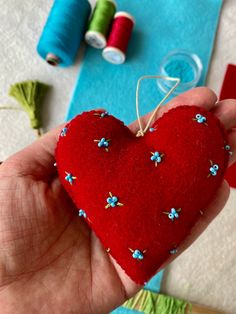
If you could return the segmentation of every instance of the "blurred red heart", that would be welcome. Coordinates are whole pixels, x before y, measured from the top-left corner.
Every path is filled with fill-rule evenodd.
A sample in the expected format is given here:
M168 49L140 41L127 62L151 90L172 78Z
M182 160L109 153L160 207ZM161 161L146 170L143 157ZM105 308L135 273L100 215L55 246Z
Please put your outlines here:
M236 77L236 65L230 64L228 64L223 83L219 99L221 100L232 99L236 99L235 79ZM227 180L230 186L236 188L236 163L234 163L227 171L225 179ZM235 128L236 130L236 125Z
M180 244L189 234L193 226L204 212L214 196L222 181L228 164L229 154L225 147L227 143L227 134L218 119L210 113L201 108L193 106L181 106L171 110L155 122L151 130L142 137L136 137L123 123L112 116L100 111L94 111L83 113L71 121L62 132L56 150L56 159L60 180L78 208L80 216L84 218L100 239L103 245L117 262L136 283L143 284L149 280L169 257L176 252Z

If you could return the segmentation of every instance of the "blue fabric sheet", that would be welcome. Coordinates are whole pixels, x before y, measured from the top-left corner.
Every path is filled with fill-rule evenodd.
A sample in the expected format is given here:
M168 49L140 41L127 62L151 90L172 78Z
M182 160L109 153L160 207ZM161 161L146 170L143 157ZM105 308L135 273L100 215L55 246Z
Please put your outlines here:
M112 312L110 313L113 314L141 314L141 312L139 311L129 309L122 307L120 307L118 308Z
M135 93L137 81L142 75L158 74L160 63L164 56L169 52L175 49L186 49L195 53L201 58L203 65L203 73L200 81L200 85L204 84L212 51L222 0L147 0L137 1L117 0L118 10L127 10L135 17L136 23L127 54L127 62L122 65L115 65L107 63L102 57L101 51L88 47L86 50L84 59L68 112L67 119L70 119L79 113L94 108L104 108L127 124L136 119L135 104ZM152 110L160 99L161 95L157 88L156 81L151 82L149 81L142 83L142 91L140 95L140 105L142 114Z

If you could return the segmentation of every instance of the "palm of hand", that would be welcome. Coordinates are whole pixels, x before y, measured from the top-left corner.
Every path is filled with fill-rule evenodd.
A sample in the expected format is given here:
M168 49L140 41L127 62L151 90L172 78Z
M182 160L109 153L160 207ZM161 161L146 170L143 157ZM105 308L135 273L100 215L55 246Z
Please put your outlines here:
M113 301L111 305L115 306L125 299L125 293L122 283L113 266L106 251L102 247L99 242L84 222L78 218L73 204L64 191L56 177L49 183L27 175L18 176L14 175L1 179L0 184L2 206L0 211L1 219L0 223L1 271L0 284L1 288L0 299L0 305L11 290L12 296L7 307L7 312L12 313L16 311L15 304L18 304L16 313L24 313L27 307L27 314L40 309L43 313L104 313L104 308L107 312L112 309L104 304L106 297ZM26 295L28 300L24 299Z
M109 256L93 233L76 213L76 209L59 182L56 171L53 166L54 160L53 156L59 130L55 130L12 157L0 166L0 304L2 313L87 313L107 313L117 306L123 303L127 298L141 288L131 281ZM180 252L190 245L224 206L229 192L228 186L224 183L215 199L208 209L208 213L193 230L191 238L187 239L179 251ZM206 107L210 111L214 106L217 97L207 89L199 88L178 97L158 113L178 104L193 104ZM215 110L215 114L219 116L229 130L236 122L236 110L234 106L233 114L226 109L232 104L224 103ZM135 132L137 131L137 122L129 127ZM231 131L230 137L235 142L236 137L235 132Z

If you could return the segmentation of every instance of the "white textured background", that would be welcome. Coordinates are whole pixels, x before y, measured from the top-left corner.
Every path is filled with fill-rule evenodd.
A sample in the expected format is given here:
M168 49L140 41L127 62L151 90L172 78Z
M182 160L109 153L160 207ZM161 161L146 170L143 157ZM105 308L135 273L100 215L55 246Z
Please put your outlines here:
M19 0L0 0L0 105L16 105L15 101L7 96L10 84L27 79L38 79L53 86L44 109L44 124L45 130L51 129L63 121L66 113L68 104L78 72L79 62L70 68L64 69L49 67L36 53L35 48L46 18L48 14L52 1L41 0L37 1L29 0L25 1ZM215 220L203 235L194 244L191 248L168 267L164 279L162 291L194 302L211 306L225 311L225 313L236 314L236 190L231 192L231 196L224 210ZM225 0L223 7L215 49L208 79L208 85L218 93L220 88L227 63L236 63L236 0ZM30 129L28 118L23 112L5 111L0 111L0 160L3 160L13 153L35 140L35 133Z

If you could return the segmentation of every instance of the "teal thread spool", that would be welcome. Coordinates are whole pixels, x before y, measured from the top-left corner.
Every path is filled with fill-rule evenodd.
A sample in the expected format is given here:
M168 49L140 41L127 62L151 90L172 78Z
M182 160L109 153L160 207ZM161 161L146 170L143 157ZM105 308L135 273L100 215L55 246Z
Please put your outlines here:
M88 27L88 29L85 35L85 41L91 46L98 49L103 49L106 45L107 41L106 38L109 32L110 26L116 11L116 5L114 1L112 0L98 0L97 2L91 18Z
M37 50L40 56L49 64L53 66L58 66L66 67L72 65L75 59L85 33L87 24L91 11L90 3L86 0L55 0L48 17L39 41L37 46Z
M168 53L163 60L160 66L160 74L164 76L180 78L180 83L175 90L173 94L176 95L180 94L197 86L201 77L203 65L200 59L197 55L186 50L175 50ZM158 80L157 83L160 90L165 94L173 87L173 82L170 81Z

